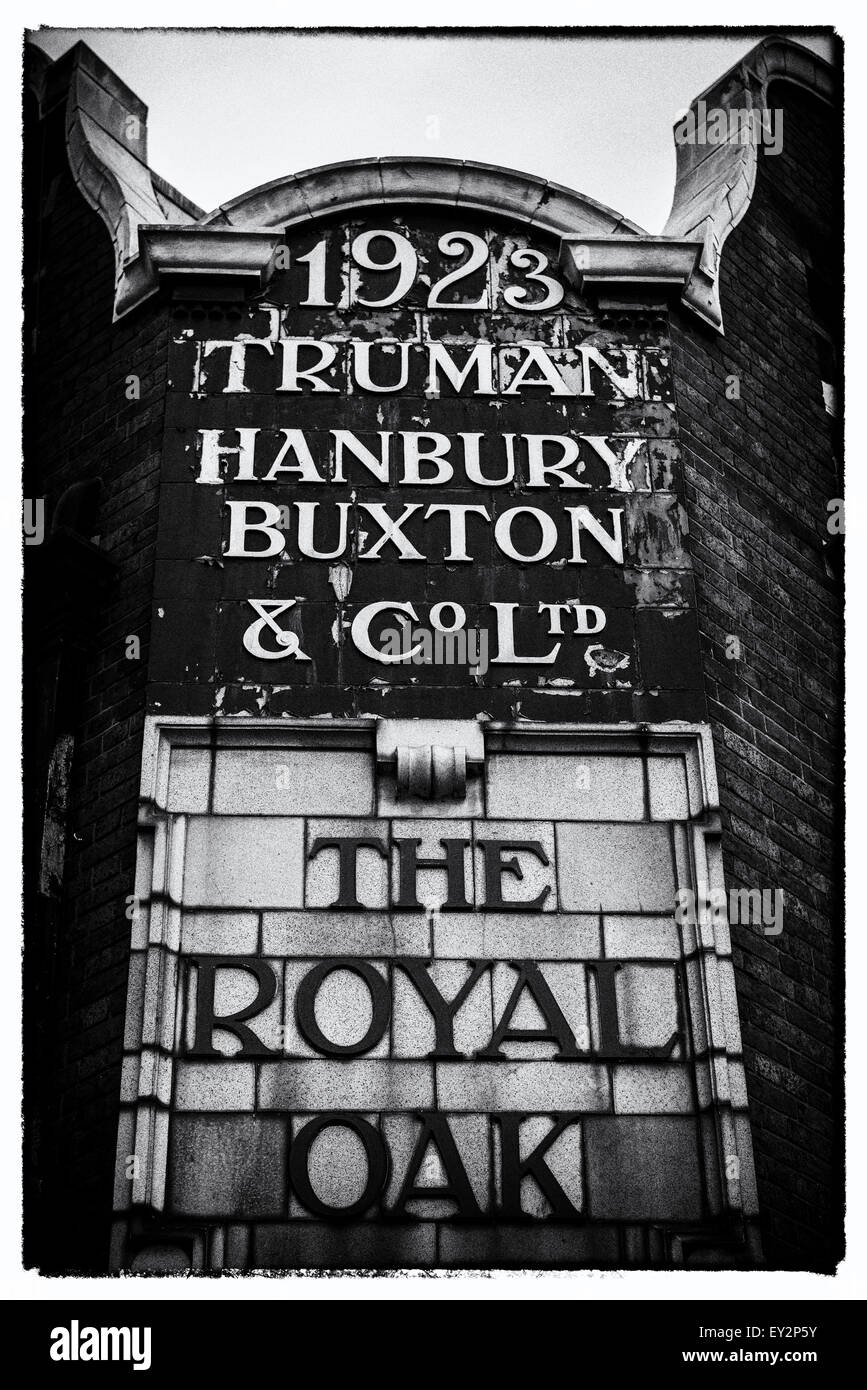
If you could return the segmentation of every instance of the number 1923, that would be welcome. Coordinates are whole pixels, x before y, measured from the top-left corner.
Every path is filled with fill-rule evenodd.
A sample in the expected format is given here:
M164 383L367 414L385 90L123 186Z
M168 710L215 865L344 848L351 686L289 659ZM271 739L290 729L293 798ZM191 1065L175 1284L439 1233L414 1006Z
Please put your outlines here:
M295 265L306 267L305 297L298 299L298 308L356 307L383 309L399 304L415 286L419 273L419 255L407 236L390 229L375 229L359 233L350 241L348 286L339 303L328 297L326 279L329 242L324 237L310 251L295 258ZM485 238L467 231L451 231L440 236L437 243L441 256L460 263L430 286L426 304L427 309L477 311L492 308L486 275L484 292L478 296L479 280L477 273L487 266L490 252ZM516 311L538 313L556 308L564 299L564 286L549 273L549 258L542 252L529 248L517 248L508 257L508 263L522 282L506 286L500 295L505 306ZM473 278L475 290L463 299L455 287ZM281 247L278 268L289 269L288 248ZM371 275L385 277L382 294L376 295Z

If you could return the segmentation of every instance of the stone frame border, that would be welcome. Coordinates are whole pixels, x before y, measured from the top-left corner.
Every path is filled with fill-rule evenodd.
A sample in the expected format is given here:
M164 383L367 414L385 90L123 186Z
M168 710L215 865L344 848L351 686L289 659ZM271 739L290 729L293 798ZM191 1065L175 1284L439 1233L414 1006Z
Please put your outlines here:
M377 718L345 720L264 718L255 722L228 717L150 715L145 721L135 888L136 910L133 916L115 1176L111 1268L124 1269L131 1244L147 1245L147 1230L164 1210L172 1071L181 1007L178 979L186 813L165 810L171 752L175 747L224 748L282 747L367 749L377 772ZM724 885L717 784L710 726L677 722L654 725L509 724L467 720L468 743L483 728L486 754L545 752L680 754L685 758L690 812L683 834L675 836L678 886L688 880L700 900L696 926L683 926L681 962L687 987L693 1071L698 1092L704 1184L714 1216L727 1217L741 1229L730 1241L736 1260L756 1266L761 1260L757 1197L729 927L719 914L708 911L703 902ZM718 1231L661 1230L677 1263L694 1247L722 1250ZM204 1268L204 1239L195 1225L161 1230L155 1241L185 1245L195 1270ZM131 1181L126 1176L126 1162L134 1154L138 1168ZM406 720L418 739L425 720ZM146 970L140 975L137 962L144 956Z

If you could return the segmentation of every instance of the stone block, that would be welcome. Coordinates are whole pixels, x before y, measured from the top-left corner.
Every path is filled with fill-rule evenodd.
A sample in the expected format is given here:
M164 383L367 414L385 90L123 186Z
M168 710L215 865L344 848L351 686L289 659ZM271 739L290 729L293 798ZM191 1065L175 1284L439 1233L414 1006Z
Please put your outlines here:
M250 1236L250 1227L240 1224L231 1224L227 1227L225 1247L225 1261L224 1268L244 1270L248 1267Z
M639 1047L655 1047L665 1045L679 1026L675 971L666 967L625 964L615 975L615 988L620 1036L625 1045Z
M314 1007L314 1018L325 1038L339 1046L351 1045L365 1038L373 1018L373 1008L369 986L357 973L339 968L326 976L317 991ZM321 1056L303 1036L298 1028L295 1014L297 991L301 982L318 963L315 959L293 959L285 962L285 999L284 1050L287 1055L313 1058ZM389 1048L389 1028L386 1027L381 1038L364 1054L365 1058L387 1057ZM383 981L386 996L390 995L386 967L369 963Z
M610 958L623 960L643 958L678 959L682 952L679 932L673 917L604 916L605 955Z
M184 904L188 907L286 908L303 906L304 821L289 817L191 816L188 825L183 891Z
M470 776L467 780L465 797L461 800L451 799L432 801L414 797L401 797L397 795L395 777L386 775L377 781L377 814L382 817L389 817L410 822L416 819L452 819L456 817L478 818L484 816L483 784L479 777Z
M598 914L521 914L476 912L471 914L442 912L435 916L433 928L436 957L457 957L495 959L530 958L535 960L597 958L601 955L601 940Z
M586 978L583 966L577 963L557 961L539 964L539 972L552 994L564 1017L579 1050L589 1050L590 1041ZM498 962L493 969L492 981L494 1020L498 1024L518 987L519 975L516 968L504 962ZM538 1031L550 1026L534 998L529 984L525 984L508 1025L510 1030ZM498 1048L507 1058L518 1060L553 1058L559 1055L560 1049L557 1041L528 1041L506 1040Z
M115 1211L125 1210L131 1201L132 1181L127 1175L127 1160L135 1155L135 1137L136 1117L134 1109L121 1108L119 1116L114 1175L114 1193L113 1202Z
M358 901L368 908L384 909L388 906L389 860L374 848L366 847L358 850L356 856L356 892ZM339 898L339 850L335 847L320 850L313 858L308 857L306 881L306 907L330 908ZM308 854L317 838L342 839L350 837L374 839L383 843L387 856L389 852L389 823L375 820L311 820L308 824Z
M286 1136L284 1123L278 1120L243 1116L177 1116L173 1119L170 1143L169 1176L169 1206L173 1214L188 1216L251 1218L278 1217L286 1212Z
M424 913L347 912L312 910L263 914L263 950L265 954L318 958L336 955L387 958L397 954L425 955L429 953L430 929Z
M181 921L181 950L183 954L255 955L258 947L258 915L253 913L184 912Z
M446 1267L477 1268L488 1270L500 1268L584 1268L617 1267L620 1262L618 1232L616 1226L576 1224L547 1221L539 1225L497 1225L489 1227L463 1227L444 1225L440 1228L439 1263Z
M319 1130L309 1147L307 1157L307 1174L313 1191L320 1201L335 1209L335 1218L340 1219L340 1209L350 1206L363 1196L368 1181L368 1161L362 1140L356 1132L347 1125L335 1123ZM289 1216L310 1219L311 1215L291 1188L290 1179ZM292 1141L315 1118L313 1114L293 1115L291 1122ZM378 1117L374 1112L353 1117L366 1121L376 1130ZM374 1219L378 1213L378 1200L358 1220Z
M255 1095L255 1075L253 1062L179 1062L176 1067L174 1108L180 1111L253 1111Z
M543 1161L578 1214L582 1212L584 1203L581 1136L581 1124L577 1121L568 1125L543 1153ZM521 1160L525 1161L537 1146L542 1145L556 1124L555 1119L549 1115L530 1115L521 1121L519 1129L519 1149ZM545 1218L551 1214L552 1206L533 1176L529 1175L521 1182L521 1209L528 1217ZM494 1123L492 1127L497 1201L501 1200L501 1164L500 1153L502 1141L500 1127Z
M658 1063L616 1065L613 1069L614 1107L616 1114L688 1113L694 1110L693 1095L687 1068L683 1065Z
M214 1017L225 1017L244 1009L255 1001L261 987L256 976L246 969L220 966L214 974ZM271 960L269 964L277 979L276 993L270 1004L247 1021L246 1025L267 1048L279 1053L282 1044L283 1002L284 996L283 961ZM186 1039L188 1047L192 1047L195 1035L197 1012L198 968L191 963L187 983ZM241 1050L242 1042L231 1030L214 1027L210 1045L225 1056L234 1057Z
M394 1056L423 1059L434 1049L436 1040L433 1015L415 985L403 969L398 968L393 971L393 1008L392 1031ZM453 1029L454 1045L459 1053L468 1056L487 1045L493 1030L493 1020L490 978L487 972L480 976L455 1015ZM456 996L471 974L471 965L465 961L438 961L431 962L427 971L433 983L445 1000L450 1003Z
M166 809L171 812L207 813L209 805L211 762L211 751L207 748L173 747L171 751Z
M299 1220L283 1225L258 1225L254 1228L251 1267L255 1269L299 1269L312 1268L335 1269L421 1268L435 1264L436 1243L436 1227L434 1223L419 1223L411 1225L384 1225L377 1222L337 1224Z
M484 727L477 719L460 720L444 719L380 719L377 724L376 737L378 758L387 758L393 755L399 746L418 747L444 746L449 747L465 747L469 759L480 760L484 758Z
M147 956L143 951L131 952L129 961L124 1038L124 1047L128 1049L138 1049L142 1040L143 1014L145 1003L145 988L147 961Z
M572 754L505 754L491 756L487 769L487 804L490 817L522 817L530 807L553 819L635 821L645 819L644 781L641 758L634 756L599 756Z
M562 823L557 826L558 870L561 906L567 910L648 913L673 912L675 901L675 880L670 833L667 826Z
M694 1120L675 1116L625 1116L621 1117L590 1117L585 1121L584 1132L589 1215L594 1218L629 1220L698 1220L702 1211L696 1126Z
M373 810L373 762L370 753L352 750L279 748L218 750L215 758L214 813L237 815L370 815Z
M399 1111L432 1108L434 1101L432 1065L412 1062L394 1062L382 1060L329 1060L264 1063L260 1066L258 1101L260 1110L308 1111L312 1110Z
M491 1165L489 1125L485 1115L450 1115L446 1120L472 1191L482 1212L488 1214L491 1203L490 1179ZM395 1207L422 1131L422 1123L416 1116L400 1115L385 1115L382 1119L382 1131L391 1155L392 1166L384 1204L389 1211ZM450 1185L450 1175L436 1144L432 1139L427 1145L421 1164L412 1182L413 1187L436 1189ZM427 1220L442 1217L447 1218L457 1214L457 1204L453 1198L432 1197L409 1200L400 1213Z
M400 860L397 843L402 840L421 840L416 849L416 862L423 860L443 861L443 868L418 868L415 878L415 898L421 905L439 907L448 899L450 885L445 868L446 852L441 843L442 839L461 840L467 842L463 854L464 874L462 886L465 900L472 905L475 899L474 861L472 850L472 823L468 820L435 819L431 820L418 818L410 824L400 824L392 829L392 902L397 903L400 897Z
M491 904L495 894L499 891L505 904L519 904L531 902L545 889L549 889L538 911L552 912L557 910L557 893L554 826L546 821L513 821L492 820L474 823L477 895L479 903ZM506 842L534 842L540 846L548 861L546 866L533 851L503 847L500 858L504 865L516 859L522 875L520 879L508 871L499 874L499 883L486 884L483 843L495 840Z
M683 756L650 756L647 761L651 820L686 820L689 815L689 805L685 763Z
M436 1072L438 1105L445 1110L494 1112L503 1110L550 1111L560 1110L599 1111L610 1109L610 1088L606 1070L603 1066L585 1062L561 1063L528 1061L492 1063L437 1063Z

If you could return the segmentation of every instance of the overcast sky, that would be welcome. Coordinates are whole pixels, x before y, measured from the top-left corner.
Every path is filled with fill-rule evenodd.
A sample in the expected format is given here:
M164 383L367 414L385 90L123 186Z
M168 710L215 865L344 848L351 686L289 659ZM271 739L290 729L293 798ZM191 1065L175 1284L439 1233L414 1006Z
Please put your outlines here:
M675 170L672 124L694 97L741 58L768 31L692 37L500 36L449 36L440 31L417 35L262 31L42 29L33 38L54 58L82 39L149 105L149 162L156 171L207 210L249 189L288 173L334 161L381 155L427 155L479 160L526 171L572 187L628 216L650 233L660 233L670 209ZM830 56L828 39L792 35L823 56Z

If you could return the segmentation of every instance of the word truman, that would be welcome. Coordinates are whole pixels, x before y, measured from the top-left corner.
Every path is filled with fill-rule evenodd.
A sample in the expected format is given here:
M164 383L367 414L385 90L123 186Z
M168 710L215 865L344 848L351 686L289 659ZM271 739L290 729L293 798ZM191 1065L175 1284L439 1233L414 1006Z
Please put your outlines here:
M190 390L196 395L248 393L252 375L266 373L268 380L257 383L257 389L289 394L368 392L381 395L406 394L416 371L421 395L439 397L444 379L457 395L519 397L524 393L546 392L552 398L594 397L600 378L607 383L608 393L619 399L661 398L659 388L667 363L663 355L629 346L618 350L616 365L593 344L584 343L574 348L550 348L535 342L498 346L486 341L471 347L395 340L320 340L312 338L247 338L198 340Z

